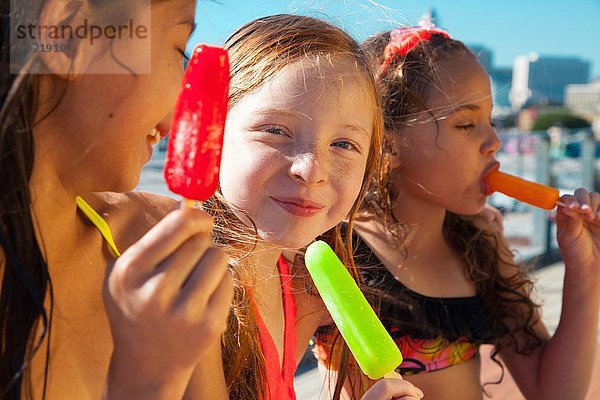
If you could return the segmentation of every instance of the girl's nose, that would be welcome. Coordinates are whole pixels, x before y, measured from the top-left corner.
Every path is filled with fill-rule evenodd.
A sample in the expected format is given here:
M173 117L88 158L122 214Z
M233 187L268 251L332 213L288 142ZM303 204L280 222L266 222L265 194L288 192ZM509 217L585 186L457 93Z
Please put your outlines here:
M314 152L303 152L295 155L291 166L289 170L289 174L292 179L299 182L302 182L308 185L313 185L325 182L326 178L322 157L316 156Z
M494 127L490 125L489 128L489 132L484 143L482 144L481 153L487 156L494 155L500 148L502 143L495 130Z

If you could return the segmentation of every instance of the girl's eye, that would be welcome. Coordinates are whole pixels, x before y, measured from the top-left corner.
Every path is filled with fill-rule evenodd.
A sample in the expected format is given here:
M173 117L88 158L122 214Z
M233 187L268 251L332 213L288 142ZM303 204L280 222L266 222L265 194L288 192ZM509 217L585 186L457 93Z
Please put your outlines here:
M335 147L347 150L354 150L360 152L358 147L350 141L342 140L343 141L338 141L333 143L332 146Z
M264 129L262 130L265 132L270 133L276 135L281 135L285 136L286 134L286 133L283 128L282 128L278 126L271 126Z
M190 57L185 53L185 51L179 48L177 50L182 56L185 61L189 61Z
M185 52L185 51L179 48L177 48L177 50L182 56L183 66L184 72L187 68L188 62L190 58Z
M457 125L456 128L462 130L469 131L475 128L475 125L472 123L467 123L469 124Z

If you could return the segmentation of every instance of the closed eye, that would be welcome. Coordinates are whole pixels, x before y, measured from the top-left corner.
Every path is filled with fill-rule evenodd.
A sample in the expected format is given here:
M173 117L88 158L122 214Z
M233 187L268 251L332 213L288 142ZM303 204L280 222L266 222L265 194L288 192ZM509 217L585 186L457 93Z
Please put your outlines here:
M184 71L187 69L188 62L190 58L185 52L185 51L180 48L177 48L177 50L182 56L183 67Z
M189 61L190 57L190 56L187 55L184 50L183 50L179 48L177 48L177 51L181 54L184 59L184 60Z
M475 128L475 125L472 123L468 123L470 124L457 125L456 128L461 130L465 130L467 131L471 130Z

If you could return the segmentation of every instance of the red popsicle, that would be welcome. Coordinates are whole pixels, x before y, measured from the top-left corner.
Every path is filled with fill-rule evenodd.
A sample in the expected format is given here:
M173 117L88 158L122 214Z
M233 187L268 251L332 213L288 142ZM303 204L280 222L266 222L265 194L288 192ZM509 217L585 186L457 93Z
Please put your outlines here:
M200 44L195 48L190 59L182 81L182 88L176 103L170 128L164 175L169 188L173 192L180 195L185 199L203 201L212 196L217 188L225 122L228 104L229 81L230 77L228 55L225 49Z
M490 194L496 191L518 200L535 206L543 209L550 210L556 206L560 196L558 189L533 182L495 170L486 176L485 180L490 190Z

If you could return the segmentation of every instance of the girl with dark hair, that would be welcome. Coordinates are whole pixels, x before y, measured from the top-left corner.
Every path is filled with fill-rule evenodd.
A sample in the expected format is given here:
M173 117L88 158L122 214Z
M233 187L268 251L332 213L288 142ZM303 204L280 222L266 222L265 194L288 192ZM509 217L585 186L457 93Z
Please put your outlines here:
M0 44L0 278L0 399L17 399L181 398L194 368L223 332L232 294L232 284L224 251L210 246L212 219L200 210L177 210L160 219L177 205L165 198L139 193L121 194L134 189L158 139L166 134L165 127L183 76L182 54L194 23L195 1L185 0L157 1L106 1L0 0ZM71 36L69 28L104 26L102 38L80 28ZM136 24L135 35L116 36L127 23Z
M397 371L423 390L427 399L481 399L483 394L479 379L479 345L485 343L494 344L493 358L501 356L525 397L533 399L583 398L589 384L597 337L600 289L600 194L582 189L562 197L557 212L557 239L566 266L562 316L556 333L551 337L541 321L539 307L531 300L533 281L515 261L499 227L474 216L483 209L489 192L484 177L499 166L494 157L501 145L491 121L492 101L489 76L466 46L430 24L419 27L402 28L372 36L362 46L375 70L382 100L385 128L381 179L375 180L366 197L362 215L355 223L354 247L361 280L381 318L403 353L404 361ZM317 352L323 366L335 371L331 385L337 384L336 398L343 390L347 397L362 393L371 384L353 368L347 369L348 353L332 327L319 332Z

